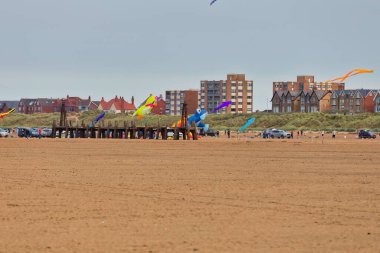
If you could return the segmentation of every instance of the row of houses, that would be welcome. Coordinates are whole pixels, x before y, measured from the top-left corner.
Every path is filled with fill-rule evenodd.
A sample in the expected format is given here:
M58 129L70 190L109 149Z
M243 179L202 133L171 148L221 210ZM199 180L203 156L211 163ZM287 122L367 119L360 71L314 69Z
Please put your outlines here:
M18 101L0 101L0 113L9 111L11 108L15 108L18 113L28 114L61 112L63 102L67 112L81 112L93 110L99 110L114 113L125 113L129 114L134 112L136 109L134 97L132 96L130 102L122 96L116 96L112 99L107 101L102 97L100 101L94 101L89 97L85 99L78 97L74 97L67 95L67 97L63 99L39 98L31 99L23 98ZM165 114L166 106L165 101L161 95L158 100L157 107L153 108L152 113L157 114Z
M305 90L297 91L275 91L272 98L272 113L310 112L322 112L345 113L351 113L380 112L380 90L372 90L358 89L356 90L329 90L323 91L319 90L303 91Z

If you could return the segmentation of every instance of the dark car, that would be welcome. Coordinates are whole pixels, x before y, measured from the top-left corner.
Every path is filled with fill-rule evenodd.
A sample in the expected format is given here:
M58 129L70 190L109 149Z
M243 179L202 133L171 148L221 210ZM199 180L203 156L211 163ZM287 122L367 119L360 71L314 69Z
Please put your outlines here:
M217 131L211 130L213 129L207 129L209 130L205 131L202 129L201 128L199 135L202 136L211 136L213 137L217 136Z
M368 130L360 130L358 136L361 139L375 139L376 137L376 135L372 132Z

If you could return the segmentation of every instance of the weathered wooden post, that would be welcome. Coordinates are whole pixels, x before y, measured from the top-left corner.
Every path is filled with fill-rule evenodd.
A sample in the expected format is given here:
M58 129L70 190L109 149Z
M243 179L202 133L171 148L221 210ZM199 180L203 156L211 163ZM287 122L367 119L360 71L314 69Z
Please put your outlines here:
M198 140L198 133L197 128L195 122L192 122L193 130L193 140Z
M135 139L136 135L136 126L135 121L132 121L131 137L131 139Z
M52 132L51 137L51 138L55 138L56 136L56 120L53 120Z
M65 138L68 138L69 134L69 128L67 120L65 122Z

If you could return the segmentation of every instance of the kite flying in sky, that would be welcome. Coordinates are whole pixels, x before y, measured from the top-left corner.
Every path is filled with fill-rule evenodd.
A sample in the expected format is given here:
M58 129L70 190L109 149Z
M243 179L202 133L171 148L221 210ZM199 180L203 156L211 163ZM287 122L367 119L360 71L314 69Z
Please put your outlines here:
M13 109L12 109L9 111L5 113L0 114L0 119L1 119L7 116L15 111L14 107Z
M158 106L157 105L158 98L155 96L152 95L146 99L137 109L133 115L134 116L136 116L136 114L139 118L140 120L143 116L144 115L149 114L153 108L154 107Z
M232 104L232 101L228 101L224 102L220 105L214 110L213 109L213 113L215 113L219 110L225 107L227 107Z
M253 123L256 119L257 118L252 118L247 121L247 123L238 131L241 133Z
M349 72L345 75L341 77L336 78L331 80L326 81L325 83L339 82L343 83L346 79L351 77L354 76L361 74L370 73L374 73L374 70L360 69L355 69Z
M212 3L211 1L210 6L211 6L218 0L212 0Z

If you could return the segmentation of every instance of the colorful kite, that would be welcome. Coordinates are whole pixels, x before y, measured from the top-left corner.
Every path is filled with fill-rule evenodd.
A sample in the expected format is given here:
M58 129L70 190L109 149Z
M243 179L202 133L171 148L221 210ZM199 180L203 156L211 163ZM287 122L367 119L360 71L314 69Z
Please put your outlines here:
M143 115L149 114L153 108L154 107L158 106L157 105L158 98L155 96L152 95L146 99L137 109L133 115L133 117L137 115L140 119L144 116Z
M247 121L247 123L239 130L240 134L242 132L253 123L256 119L257 118L251 118L251 119Z
M355 69L349 72L345 75L341 77L336 78L331 80L327 80L325 83L341 82L342 83L348 78L361 74L370 73L374 73L374 70L360 69Z
M15 111L15 108L14 108L9 111L5 113L0 114L0 119L1 119L9 115Z
M211 6L218 0L212 0L212 3L211 1L210 6Z
M214 113L215 113L219 110L225 107L227 107L232 104L232 101L227 101L225 102L224 102L216 108L213 112Z
M104 112L102 112L93 122L94 127L98 122L104 118L106 113Z
M190 128L194 122L196 126L204 129L204 131L207 131L209 127L209 125L202 122L202 120L205 120L207 116L207 111L205 110L197 109L194 114L187 119L187 123ZM178 127L182 127L181 122L182 121L178 121L177 124ZM175 127L175 125L172 126Z

